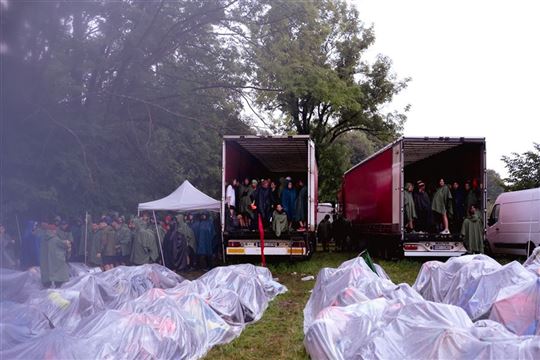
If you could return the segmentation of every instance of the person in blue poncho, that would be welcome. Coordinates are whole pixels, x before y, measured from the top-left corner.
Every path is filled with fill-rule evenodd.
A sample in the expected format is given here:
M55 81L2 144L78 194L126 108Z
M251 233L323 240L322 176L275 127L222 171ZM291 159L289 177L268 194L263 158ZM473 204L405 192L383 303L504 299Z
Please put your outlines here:
M197 242L197 246L196 253L199 258L199 264L202 265L203 258L205 263L204 269L206 270L212 268L212 262L215 234L216 236L214 225L212 221L208 216L208 214L204 213L200 215L200 220L197 225L193 228Z
M25 226L22 237L21 254L21 266L23 270L25 270L31 267L40 265L39 264L40 241L41 242L40 234L38 231L38 223L35 221L28 221Z
M295 216L296 205L297 193L290 178L287 178L287 184L285 188L281 194L281 203L286 214L290 225L293 220L294 220Z

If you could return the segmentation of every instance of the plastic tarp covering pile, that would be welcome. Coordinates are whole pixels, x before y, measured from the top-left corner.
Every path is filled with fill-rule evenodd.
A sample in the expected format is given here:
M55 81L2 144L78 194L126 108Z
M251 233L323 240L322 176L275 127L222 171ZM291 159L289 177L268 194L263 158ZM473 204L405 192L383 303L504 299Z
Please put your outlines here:
M142 358L163 359L194 359L202 357L212 346L229 342L240 334L246 324L261 318L270 301L277 295L288 291L285 287L273 280L269 270L246 264L216 268L194 281L187 280L160 265L153 264L134 267L119 267L103 272L81 266L72 267L72 274L79 274L57 289L41 289L39 279L39 272L34 269L23 272L1 270L0 281L2 293L0 312L0 358L19 359L41 359L46 358L69 359L97 358L106 359L138 359ZM23 290L21 295L11 288Z
M503 266L486 255L469 255L450 259L444 263L437 261L432 261L424 263L413 287L427 300L456 305L464 309L472 320L489 319L499 322L510 331L518 335L540 335L540 281L538 248L524 265L514 261Z
M492 359L510 358L515 359L540 359L540 338L535 336L517 336L498 323L490 320L482 320L474 323L463 309L457 306L427 301L411 287L405 284L396 285L372 272L361 257L346 262L336 269L322 269L319 274L313 291L304 311L305 346L312 359L426 359L469 358Z

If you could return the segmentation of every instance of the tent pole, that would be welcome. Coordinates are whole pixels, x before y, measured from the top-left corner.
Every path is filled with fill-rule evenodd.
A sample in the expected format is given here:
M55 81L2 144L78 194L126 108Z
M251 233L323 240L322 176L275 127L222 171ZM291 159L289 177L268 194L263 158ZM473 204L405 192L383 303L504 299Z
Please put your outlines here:
M87 249L88 231L88 213L86 210L85 215L85 228L84 247L84 262L86 266L87 264Z
M159 246L161 254L162 261L162 265L165 266L164 257L161 240L156 217L155 212L153 209L153 216L155 224L157 236L158 238Z

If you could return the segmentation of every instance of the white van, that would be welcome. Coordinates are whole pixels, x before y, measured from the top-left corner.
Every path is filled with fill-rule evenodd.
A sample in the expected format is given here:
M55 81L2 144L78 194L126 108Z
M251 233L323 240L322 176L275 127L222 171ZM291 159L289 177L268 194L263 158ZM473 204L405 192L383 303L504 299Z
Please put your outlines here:
M504 193L498 196L488 221L487 236L487 240L489 244L489 249L494 253L504 253L520 255L526 255L531 252L536 246L540 246L540 188L533 189Z
M323 220L326 215L330 215L330 222L334 221L333 220L333 216L335 212L333 205L330 203L319 203L317 209L317 213L316 217L317 225Z

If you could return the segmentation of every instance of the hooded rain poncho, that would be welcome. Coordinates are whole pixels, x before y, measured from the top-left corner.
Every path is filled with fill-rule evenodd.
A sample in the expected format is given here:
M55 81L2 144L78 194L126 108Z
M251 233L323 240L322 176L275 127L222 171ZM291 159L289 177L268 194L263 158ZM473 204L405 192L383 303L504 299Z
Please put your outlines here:
M277 237L280 237L282 233L287 231L288 229L288 223L287 214L284 212L279 212L275 210L272 217L273 219L272 224L272 228L275 233Z
M478 252L483 253L484 249L483 244L483 222L480 216L475 212L475 214L466 218L462 224L461 235L463 236L465 245L470 252Z
M177 219L178 227L177 231L183 235L186 239L188 247L189 245L194 251L196 248L196 242L195 235L191 227L186 223L183 215L179 215L175 218Z
M435 193L433 197L432 206L432 210L442 215L448 213L451 217L452 213L452 202L451 204L452 196L448 186L444 185L444 186L438 188Z
M408 191L404 191L404 208L405 222L408 222L413 219L416 219L417 217L414 200L413 197L412 193Z
M122 224L120 228L116 231L116 244L120 246L122 256L130 256L131 254L132 242L132 235L131 231L127 225L126 224Z
M131 262L136 265L141 265L145 264L150 263L158 259L159 253L156 242L155 237L153 232L145 228L140 219L134 219L133 222L135 226L134 236L131 257Z
M298 195L296 202L295 216L294 217L296 221L305 221L307 217L307 204L308 200L307 187L305 185L299 190Z
M63 240L53 231L47 232L48 240L48 247L49 277L49 281L56 282L65 282L69 280L69 270L66 258L66 252L68 247L65 242L65 240Z
M197 247L196 251L197 255L209 256L213 255L213 244L215 236L215 230L214 225L211 219L207 218L208 219L201 219L198 224L196 233L197 243Z
M281 205L283 206L284 210L284 211L287 215L289 221L293 220L295 217L296 204L297 196L296 190L293 188L289 189L288 186L282 191L281 198Z

